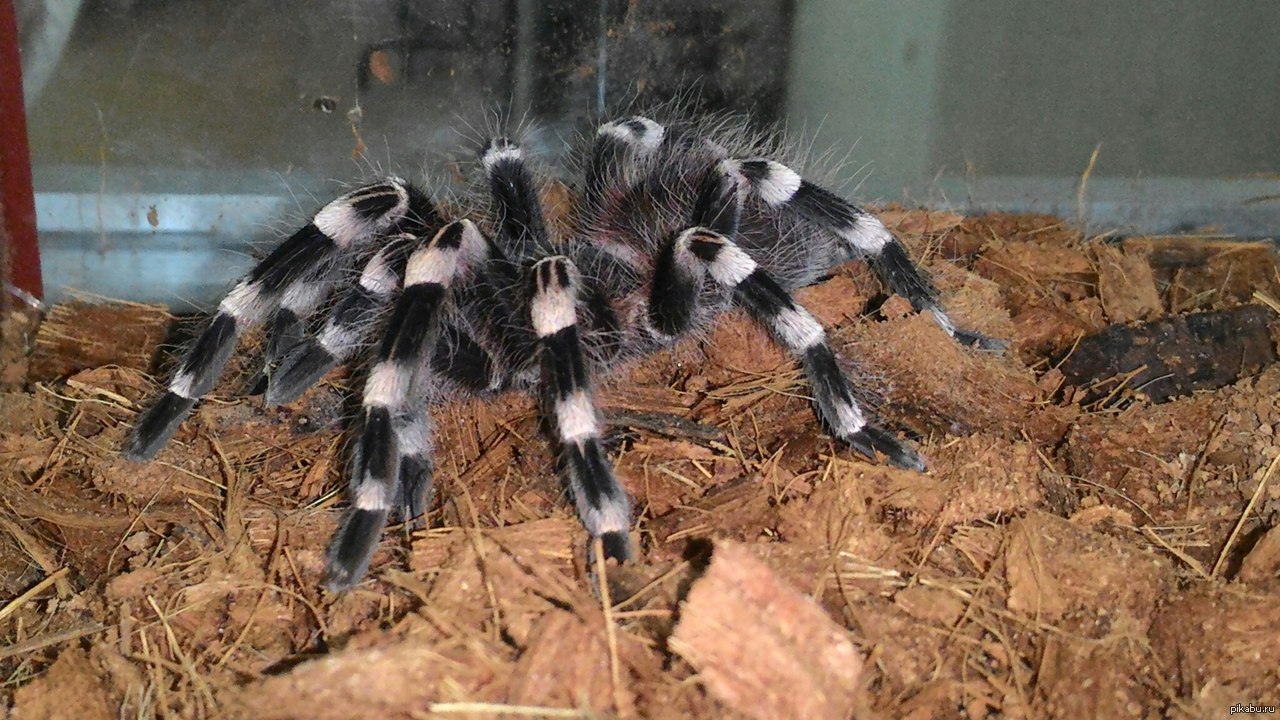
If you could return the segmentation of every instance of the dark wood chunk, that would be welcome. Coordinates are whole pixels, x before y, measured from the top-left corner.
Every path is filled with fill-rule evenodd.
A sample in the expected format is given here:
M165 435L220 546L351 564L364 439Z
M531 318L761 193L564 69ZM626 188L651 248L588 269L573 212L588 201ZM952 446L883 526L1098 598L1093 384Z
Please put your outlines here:
M1060 367L1068 384L1085 390L1084 403L1131 396L1136 392L1157 403L1195 391L1220 388L1257 373L1277 359L1270 325L1276 318L1275 312L1262 305L1247 305L1231 309L1168 317L1136 326L1114 326L1082 338Z

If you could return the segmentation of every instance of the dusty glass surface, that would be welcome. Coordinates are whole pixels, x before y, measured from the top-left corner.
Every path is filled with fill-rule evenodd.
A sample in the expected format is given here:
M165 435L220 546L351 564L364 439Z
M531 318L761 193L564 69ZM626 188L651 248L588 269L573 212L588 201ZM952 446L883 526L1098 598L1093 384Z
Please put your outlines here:
M208 306L251 264L251 255L349 183L392 171L443 189L455 184L489 127L522 125L531 148L553 164L573 139L608 112L682 97L692 112L733 110L807 138L816 153L845 158L839 192L860 198L972 208L999 207L1051 211L1155 231L1202 228L1259 236L1280 225L1280 136L1272 131L1280 106L1280 46L1267 41L1280 26L1280 5L1250 2L1119 4L1095 0L1049 3L901 0L891 3L841 0L408 2L404 0L181 2L138 0L20 0L19 4L41 247L50 299L64 298L69 288L190 308ZM1083 207L1077 205L1078 180L1098 149Z

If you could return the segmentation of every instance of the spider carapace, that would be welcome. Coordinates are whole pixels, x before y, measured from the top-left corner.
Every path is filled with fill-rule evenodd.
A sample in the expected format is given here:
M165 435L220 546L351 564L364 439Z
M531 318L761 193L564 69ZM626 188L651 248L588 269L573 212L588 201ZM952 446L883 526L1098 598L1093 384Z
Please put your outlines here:
M600 414L592 393L594 376L708 326L726 307L741 306L800 362L810 384L817 416L828 432L863 455L922 470L920 455L865 414L821 327L790 293L821 278L834 266L856 256L865 259L888 286L962 343L997 349L1002 343L955 327L940 305L935 287L878 219L798 174L782 142L727 119L657 121L639 116L601 125L581 158L583 181L565 231L550 233L539 198L539 183L520 146L503 137L489 140L478 155L483 201L472 217L448 218L424 192L395 176L364 186L331 201L257 265L221 302L209 325L187 351L163 394L137 421L122 452L136 462L152 458L216 381L245 329L266 323L266 403L290 402L337 365L363 357L368 362L349 466L351 508L330 544L327 585L341 591L361 581L393 510L412 520L428 508L433 471L430 407L452 396L493 394L514 388L537 392L547 415L562 472L584 527L612 559L632 558L630 501L603 448Z

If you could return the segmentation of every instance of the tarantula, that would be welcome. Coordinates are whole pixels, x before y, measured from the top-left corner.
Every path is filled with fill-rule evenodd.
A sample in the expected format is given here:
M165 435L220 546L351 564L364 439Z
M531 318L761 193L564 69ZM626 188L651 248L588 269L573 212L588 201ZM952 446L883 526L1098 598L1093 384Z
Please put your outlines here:
M892 465L923 470L922 459L911 447L867 418L820 325L790 294L852 257L864 257L885 283L961 343L996 350L1001 342L955 327L939 304L938 291L879 220L772 158L787 154L776 140L722 119L657 121L639 116L601 125L581 161L584 180L566 233L549 232L535 178L520 147L502 136L486 142L478 156L490 206L470 219L451 220L420 190L396 176L358 188L327 204L237 283L179 365L164 394L137 419L122 453L138 462L152 458L216 381L245 329L266 322L266 404L286 403L378 338L364 384L349 468L351 505L328 552L327 585L343 591L363 578L393 508L410 521L427 511L433 471L430 406L456 394L488 396L511 389L537 390L553 431L558 463L583 524L608 558L631 559L630 502L602 446L600 414L592 394L593 376L706 327L728 306L741 306L800 362L811 386L816 414L828 432L868 459L881 452Z

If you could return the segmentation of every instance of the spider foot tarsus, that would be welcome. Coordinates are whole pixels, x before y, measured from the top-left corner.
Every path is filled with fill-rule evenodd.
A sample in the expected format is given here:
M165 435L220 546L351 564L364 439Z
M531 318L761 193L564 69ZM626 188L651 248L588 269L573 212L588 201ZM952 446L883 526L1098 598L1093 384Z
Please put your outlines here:
M633 560L634 554L629 534L622 531L612 531L601 534L601 538L605 560L613 559L621 563Z
M335 593L345 591L360 581L367 571L392 512L398 508L403 521L413 528L420 527L427 511L432 487L433 465L431 458L431 428L426 414L420 410L410 410L395 416L382 408L368 414L354 461L360 482L352 487L353 505L331 543L327 559L326 586Z
M923 458L914 450L905 444L891 433L873 425L866 425L852 435L840 438L853 449L869 459L875 460L877 451L885 456L891 464L901 468L923 472L926 466Z
M352 507L334 537L328 553L325 586L333 592L344 592L359 582L367 571L387 522L388 510L365 510Z
M152 406L137 419L122 451L125 458L132 461L144 461L152 459L172 436L194 407L199 399L210 391L234 350L239 331L235 314L224 310L216 316L189 352L178 373L172 378L166 391Z
M962 345L997 354L1005 352L1009 348L1009 343L1002 339L989 336L970 330L955 328L952 333L953 338Z
M165 392L154 404L138 417L122 451L124 458L130 461L140 462L152 459L172 436L197 404L197 399L183 397L172 392Z

